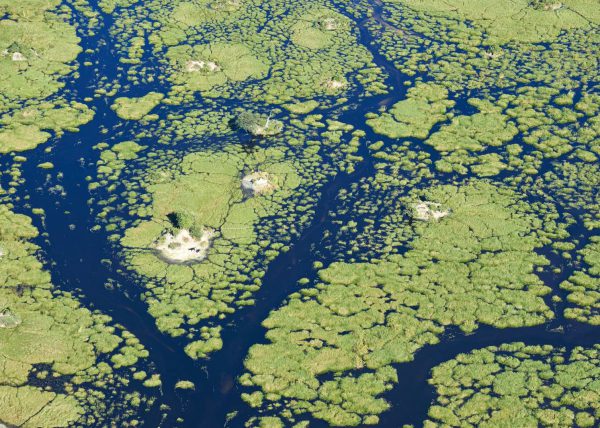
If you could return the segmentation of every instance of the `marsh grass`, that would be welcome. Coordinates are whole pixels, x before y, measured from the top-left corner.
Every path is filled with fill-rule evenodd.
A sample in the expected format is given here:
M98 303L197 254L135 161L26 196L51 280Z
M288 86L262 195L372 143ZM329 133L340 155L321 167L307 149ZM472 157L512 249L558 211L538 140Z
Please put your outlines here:
M265 394L275 394L274 401L286 400L285 408L301 413L308 413L333 425L354 425L377 421L377 415L386 410L389 405L379 396L397 381L392 364L411 361L416 351L427 344L436 344L447 326L457 326L467 333L476 330L479 324L492 325L499 328L536 325L554 317L542 298L550 291L533 272L536 267L547 265L549 261L533 252L543 244L534 234L539 221L533 214L515 210L519 199L509 190L478 181L460 187L440 186L418 192L424 200L437 201L451 214L436 221L414 222L416 237L407 252L401 255L391 255L385 260L361 263L334 263L319 272L320 282L306 292L294 293L282 307L272 312L264 322L268 343L253 345L245 361L247 372L242 378L242 384L255 386ZM260 405L258 401L247 397L250 404ZM322 380L325 375L332 375L334 380ZM355 369L363 371L359 376L354 374Z
M486 427L505 426L572 426L589 427L596 426L598 405L595 381L599 373L599 351L598 346L588 348L576 347L571 351L550 346L528 346L523 343L510 343L476 350L467 354L460 354L455 358L434 368L429 382L436 390L438 396L428 412L429 418L424 425L428 427L449 426L454 427L463 426L466 420L470 425Z

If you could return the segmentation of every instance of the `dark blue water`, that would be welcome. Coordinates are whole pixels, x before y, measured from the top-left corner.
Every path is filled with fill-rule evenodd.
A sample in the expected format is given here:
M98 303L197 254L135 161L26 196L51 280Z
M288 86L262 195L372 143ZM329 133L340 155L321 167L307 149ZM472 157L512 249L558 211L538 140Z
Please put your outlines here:
M110 109L106 99L98 98L92 103L97 116L75 134L68 134L52 141L53 150L47 154L42 147L28 153L22 170L26 181L18 190L16 211L30 214L30 207L43 208L46 214L43 220L36 218L35 223L44 233L37 242L42 248L46 265L56 285L64 290L81 290L84 304L102 311L137 336L150 352L149 363L161 376L163 383L159 398L149 413L142 416L147 426L223 427L230 411L240 412L227 426L242 426L253 411L241 401L236 379L243 371L243 361L251 344L264 342L265 331L261 324L271 310L281 305L289 294L297 289L296 281L301 278L315 279L313 264L315 251L321 244L325 231L335 229L333 213L338 205L337 196L342 189L351 190L352 184L372 175L375 170L365 145L380 140L390 145L395 142L373 133L364 122L364 115L402 99L405 91L403 82L410 78L398 72L391 62L371 47L376 38L368 31L365 20L357 23L359 41L372 50L374 60L388 75L387 84L394 89L390 94L363 99L339 119L367 132L358 155L365 157L352 174L339 173L321 188L313 218L291 245L291 249L271 262L254 306L240 309L228 319L222 334L224 346L207 361L193 362L183 351L186 342L160 333L140 297L143 287L121 271L121 261L116 255L107 232L90 230L96 221L88 202L93 196L88 192L86 177L95 175L98 153L91 146L132 131L135 125L120 121ZM393 408L381 416L380 427L398 427L405 423L420 425L435 394L427 382L432 367L457 355L480 347L514 341L524 341L529 344L549 344L568 347L596 344L600 335L600 328L565 321L557 310L557 319L548 325L514 329L481 327L470 336L450 329L439 345L425 347L416 354L413 362L397 365L399 384L386 395ZM82 67L80 76L73 85L79 97L92 96L99 74L124 83L108 32L110 21L108 17L95 39L83 38L83 46L100 46L98 55L100 70ZM122 95L135 96L161 88L156 84L125 86L127 92ZM179 379L192 380L196 385L196 391L175 391L174 386ZM573 268L565 266L561 278L546 276L543 280L555 289L560 281L569 275ZM374 19L385 24L380 5L374 4ZM58 184L64 187L65 197L49 192L48 188ZM51 161L56 169L48 171L39 169L36 164ZM467 112L472 108L458 98L456 110ZM420 146L434 159L439 155L425 145ZM170 406L166 418L158 407L163 404ZM169 110L163 105L158 111L163 118ZM115 288L105 286L109 281L119 285ZM586 231L579 228L573 232L586 235ZM313 421L315 426L325 426L321 421ZM341 220L353 219L351 213ZM178 417L184 418L182 423L175 422ZM108 130L107 135L99 132L104 128ZM65 175L57 178L57 171ZM561 332L553 331L560 325ZM82 53L81 62L87 59Z

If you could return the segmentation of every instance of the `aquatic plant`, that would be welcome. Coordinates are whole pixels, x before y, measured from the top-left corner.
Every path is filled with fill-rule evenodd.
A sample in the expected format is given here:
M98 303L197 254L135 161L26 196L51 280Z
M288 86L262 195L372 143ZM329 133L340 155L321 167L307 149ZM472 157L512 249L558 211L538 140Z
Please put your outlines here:
M155 92L150 92L142 97L134 98L120 97L116 99L111 107L120 118L128 120L139 120L146 116L147 114L157 106L164 97L163 94Z
M485 29L491 36L501 41L517 40L523 42L536 42L553 40L562 30L589 29L593 22L597 23L598 16L597 12L591 4L574 0L555 1L545 0L518 0L514 1L504 0L500 2L489 0L482 1L476 0L465 1L453 0L442 3L432 0L427 0L416 2L406 0L402 2L408 7L427 13L446 16L471 21L479 25L485 25ZM557 11L562 8L559 14L545 12L552 11Z
M18 426L45 426L64 427L102 421L109 423L119 420L125 425L132 424L152 401L151 396L143 391L141 385L126 390L125 386L135 386L130 371L122 371L121 367L134 367L149 354L137 339L121 327L115 326L110 317L84 307L73 294L57 290L50 281L50 276L37 258L38 247L30 242L38 233L28 216L13 213L7 204L0 204L0 241L3 251L0 267L0 338L0 397L0 411L3 423ZM61 380L39 386L30 379L41 381L46 378ZM116 401L108 400L108 396L115 397Z
M97 172L100 177L111 177L115 181L126 166L126 162L133 160L138 158L138 153L146 149L148 146L143 146L133 141L124 141L115 144L109 149L102 145L97 146L98 149L105 148L100 154L100 158L97 162L98 167ZM93 189L95 187L90 184Z
M568 426L591 427L598 424L598 404L597 379L600 374L599 346L587 347L576 347L571 350L549 346L529 346L523 343L512 343L480 349L459 355L453 359L434 368L429 383L434 386L437 396L428 413L428 419L424 423L424 427L461 427L466 425L483 427L512 426Z
M446 89L438 85L420 84L408 91L406 99L393 105L390 110L379 115L371 115L366 122L377 133L395 139L402 137L412 137L424 139L428 136L431 129L435 124L444 120L448 109L454 105L454 101L447 99L448 93Z
M565 281L560 284L561 288L568 291L567 300L570 306L565 309L565 317L594 325L600 325L600 236L591 236L590 243L578 252L581 258L582 269L575 272Z
M81 50L75 26L69 22L70 14L64 12L55 1L32 1L23 6L12 2L1 2L0 7L0 72L4 77L0 84L0 153L28 150L48 140L50 134L41 130L52 130L60 135L66 130L73 131L79 126L90 121L94 114L86 105L68 98L64 94L48 99L65 86L63 78L73 73L76 68L74 62Z
M222 86L230 85L250 79L259 79L265 76L270 67L260 59L244 44L215 43L215 44L180 45L169 48L166 56L171 66L170 79L174 86L171 96L199 91L206 95L217 94L220 92L214 92L215 87L225 90Z
M398 381L392 364L410 361L417 350L427 344L436 344L447 326L455 325L465 332L473 332L481 323L501 328L541 324L554 316L542 297L551 292L534 273L536 268L548 264L548 260L534 252L544 241L535 234L541 221L509 190L482 181L458 187L444 186L426 190L421 194L427 201L438 201L451 210L452 214L435 222L418 222L414 225L417 235L406 253L367 263L335 263L319 272L320 283L291 295L288 302L270 314L263 324L267 329L267 344L257 344L251 348L245 361L247 372L240 380L242 384L264 394L268 406L284 413L289 409L296 414L308 413L332 425L343 426L377 422L377 416L390 406L380 395ZM266 404L252 396L244 395L249 404L265 409Z
M151 315L156 318L159 329L175 336L186 334L190 341L185 350L193 358L203 358L221 348L220 327L212 326L210 320L218 320L235 311L235 307L251 301L252 292L258 289L262 275L258 264L267 253L273 258L281 246L276 244L271 250L265 236L256 246L258 224L262 219L273 215L282 209L283 202L300 183L300 177L293 164L281 161L283 153L276 149L267 149L259 159L236 150L232 151L191 154L182 159L181 171L171 178L147 185L152 195L150 218L127 230L121 242L126 251L129 266L137 272L148 287L145 297ZM252 199L244 196L242 170L253 164L269 175L274 192L257 192ZM195 259L174 259L163 249L161 254L148 252L156 243L169 247L173 244L172 252L181 250ZM173 241L177 236L194 238L186 243ZM174 234L165 232L174 228L178 231ZM192 260L196 264L180 264Z
M160 331L179 338L190 358L217 356L226 330L235 334L234 312L254 303L273 260L291 246L313 218L318 205L323 210L308 238L316 281L310 272L289 280L290 297L264 321L267 338L252 347L246 360L242 397L253 409L247 426L306 426L311 416L333 425L375 424L391 404L383 394L399 383L394 366L411 360L424 345L435 345L452 326L471 334L483 324L497 328L541 325L563 312L568 319L597 325L597 305L598 147L600 99L595 92L598 12L585 1L567 0L563 3L533 0L330 2L227 0L102 0L89 6L86 1L0 1L0 70L6 71L0 97L0 153L30 150L92 120L96 109L110 120L97 122L99 134L88 133L98 159L76 145L54 156L52 143L28 156L3 155L2 198L44 219L44 208L32 209L24 170L57 186L39 188L68 202L86 192L66 192L60 167L76 160L57 158L81 153L81 167L97 166L86 178L94 232L103 231L125 259L111 258L116 270L132 276L143 289L142 298ZM163 387L161 376L146 365L147 352L137 339L98 312L90 312L78 296L58 291L38 264L31 236L0 238L0 274L19 281L0 294L0 343L8 347L0 381L4 403L0 413L14 425L33 414L32 425L97 425L119 414L113 423L134 426L154 393L129 392ZM567 351L511 345L492 349L495 372L479 364L436 379L440 394L426 425L595 425L596 407L577 408L594 393L585 378L563 373ZM516 370L516 359L548 365L542 370ZM469 373L480 369L486 376L475 392ZM568 376L583 380L560 395L554 383L566 388ZM26 220L9 214L0 229ZM178 380L175 389L194 389L193 382ZM593 374L598 361L591 357L586 370ZM19 344L11 337L24 330ZM117 117L103 108L111 103ZM107 53L110 68L100 64ZM116 393L117 404L105 398Z
M204 97L247 99L253 102L262 101L272 104L308 101L316 96L336 95L362 83L366 94L385 92L381 70L372 63L372 56L366 48L358 43L351 21L327 2L312 3L272 1L267 4L256 4L249 2L216 3L208 0L188 1L177 1L164 8L162 0L153 0L151 4L124 10L117 16L113 34L120 42L124 62L141 63L140 54L145 50L153 50L160 61L168 61L171 71L168 78L175 86L168 97L170 102L190 102L193 93L199 91ZM155 29L147 39L137 36L130 22L145 22L151 18ZM131 70L131 79L149 79L148 70L141 67ZM344 84L333 89L326 83L333 79ZM133 47L133 40L143 45ZM166 55L162 55L163 48L168 48Z

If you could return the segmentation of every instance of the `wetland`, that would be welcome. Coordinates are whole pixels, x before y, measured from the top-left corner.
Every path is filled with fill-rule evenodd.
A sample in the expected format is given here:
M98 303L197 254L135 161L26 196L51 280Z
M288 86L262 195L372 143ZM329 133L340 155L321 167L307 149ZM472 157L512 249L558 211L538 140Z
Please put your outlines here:
M10 427L355 427L591 427L600 425L600 73L599 0L352 0L172 0L0 0L0 425Z

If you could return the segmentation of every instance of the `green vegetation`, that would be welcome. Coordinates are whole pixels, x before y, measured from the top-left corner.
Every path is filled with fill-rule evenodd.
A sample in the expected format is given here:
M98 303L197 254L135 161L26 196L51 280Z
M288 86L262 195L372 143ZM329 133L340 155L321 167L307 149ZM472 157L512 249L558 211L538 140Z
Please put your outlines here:
M219 92L208 92L213 88L222 86L230 82L240 82L249 79L259 79L266 76L268 68L262 61L255 56L249 48L241 44L233 44L217 43L212 45L204 44L191 46L183 45L170 48L167 54L168 59L172 68L171 80L174 85L173 89L176 93L201 91L208 95L216 96Z
M293 25L291 29L292 34L291 39L296 45L315 50L324 48L332 44L335 33L339 31L348 31L349 22L344 17L334 11L322 8L324 9L315 9L299 17L298 22Z
M332 97L324 103L333 105L342 94L364 85L365 94L385 92L381 72L371 61L372 56L366 48L357 43L355 24L326 1L306 3L277 0L266 3L232 0L204 0L167 2L163 0L154 0L118 12L112 34L122 45L122 61L140 66L131 69L130 76L132 81L156 79L150 70L143 67L141 56L144 51L153 50L158 60L169 66L168 81L174 85L166 100L173 103L192 102L194 92L200 92L203 97L245 99L249 101L279 104L309 101L316 97ZM147 24L148 19L152 20L153 32L148 38L142 36L132 22Z
M312 416L334 426L375 425L390 406L383 394L400 383L395 366L413 360L419 350L444 340L444 334L477 334L480 325L497 328L541 326L553 319L566 330L598 326L600 186L600 97L597 93L598 1L506 0L394 0L341 2L286 0L70 0L0 1L0 155L2 160L0 226L0 387L2 424L26 426L101 425L137 426L156 395L169 393L139 340L99 311L87 309L85 278L79 278L82 289L68 293L55 287L38 259L37 232L21 211L39 216L41 242L56 238L45 222L56 218L39 194L71 216L70 203L88 204L93 224L73 221L72 230L82 225L106 236L118 256L101 261L140 285L142 299L161 332L176 337L191 359L218 357L224 338L236 332L235 312L254 303L274 259L297 244L311 254L294 259L303 272L280 279L289 297L263 321L267 335L245 355L242 398L253 408L247 426L307 426ZM562 349L511 344L461 355L435 369L431 381L439 393L425 426L597 426L597 348ZM206 386L176 379L176 395L204 397ZM85 135L55 150L61 136L91 122L96 113L99 119L85 128ZM130 298L129 283L105 285ZM84 168L85 182L75 184L72 166ZM295 243L313 220L317 230ZM67 191L73 185L90 193Z
M110 321L110 317L89 310L82 306L73 295L56 290L50 282L50 277L36 257L38 247L30 242L38 233L27 216L13 213L8 205L2 203L0 210L0 305L0 375L0 411L3 423L18 426L36 427L43 426L63 427L101 421L108 423L117 420L125 426L130 426L149 402L146 394L122 389L126 385L131 385L131 371L117 370L121 367L133 366L149 354L135 337ZM31 378L56 378L61 380L44 388L28 384ZM106 400L107 395L118 399Z
M570 351L550 346L528 346L522 343L513 343L476 350L467 354L459 354L456 358L434 368L429 382L435 387L438 396L428 412L429 419L424 424L425 428L475 426L487 428L504 426L525 427L550 426L571 426L588 427L597 426L599 405L598 388L598 377L600 373L600 347L596 345L590 348L576 347Z
M73 70L69 64L76 59L81 50L75 28L57 14L59 1L34 0L23 4L5 0L0 3L0 39L0 65L4 78L0 83L1 100L0 111L4 110L13 103L25 100L42 99L54 93L64 85L57 80Z
M99 0L98 4L104 13L109 14L114 12L115 8L120 7L126 7L131 5L137 2L139 0Z
M409 7L434 15L448 16L463 21L468 20L482 26L494 38L500 41L516 40L523 42L535 42L548 41L559 35L562 30L589 29L600 23L600 14L597 7L591 2L576 0L555 1L551 0L504 0L500 1L494 0L452 0L441 2L435 0L409 1L403 1Z
M447 99L448 91L439 85L419 84L408 91L406 99L395 104L389 111L378 116L374 115L366 122L377 133L395 139L402 137L414 137L420 139L426 139L433 125L446 119L446 111L454 105L453 101Z
M90 121L94 113L84 104L61 97L53 97L51 101L44 100L54 95L64 86L63 78L72 73L75 68L73 63L81 51L75 28L69 21L70 15L63 9L59 7L60 1L33 0L22 4L9 1L0 1L0 74L4 76L0 83L0 153L29 150L46 141L51 135L41 130L52 130L60 136L64 130L73 131L79 126Z
M256 265L260 254L268 248L268 242L260 241L262 245L256 245L259 221L280 212L283 203L300 183L301 179L293 164L283 161L283 153L276 149L268 149L263 153L250 156L236 150L220 152L191 154L182 159L179 171L169 177L165 173L154 183L148 183L147 189L152 196L152 205L147 214L151 217L127 231L120 243L125 247L129 265L141 275L148 288L145 298L151 314L156 318L159 329L175 336L186 334L191 341L185 351L193 358L206 357L209 353L221 348L220 327L210 327L204 323L223 318L238 306L251 303L252 292L258 289L262 275ZM245 171L258 169L267 173L276 190L271 193L248 198L243 195L242 178ZM172 243L187 253L176 256L179 261L195 261L194 264L173 264L155 249L168 234L180 238ZM197 243L179 232L190 231L192 237L206 242L201 254ZM282 245L275 245L267 253L271 259ZM181 238L195 246L182 248Z
M256 395L263 394L269 404L284 416L288 409L299 415L308 412L332 425L340 426L377 423L377 416L390 406L379 396L398 381L392 364L410 361L416 351L424 345L437 343L446 326L456 325L466 332L473 332L480 323L502 328L541 324L554 316L541 297L551 292L534 273L536 268L547 265L549 261L534 252L549 240L537 233L542 223L512 191L482 181L460 186L443 186L419 192L405 201L407 211L413 198L442 203L452 213L436 222L416 222L413 226L417 235L404 255L391 255L385 260L368 263L335 263L318 273L322 283L293 294L284 306L270 314L263 324L268 330L266 337L270 343L253 345L245 362L248 373L241 378L242 385L258 387L258 391L243 396L254 407L268 408ZM331 375L331 380L321 380L325 374Z
M565 308L565 317L594 325L600 325L600 236L593 236L590 240L591 242L578 252L582 259L583 269L576 271L568 280L561 283L560 287L568 291L567 301L575 307Z
M127 120L139 120L143 118L160 103L164 96L163 94L155 92L151 92L139 98L131 98L123 97L117 98L111 107L120 118Z
M272 120L270 116L266 116L255 113L244 111L238 115L235 121L235 125L239 128L255 136L267 136L277 134L281 132L283 125L282 121Z
M178 389L191 390L195 389L195 386L193 382L185 380L181 380L176 383L175 388Z

